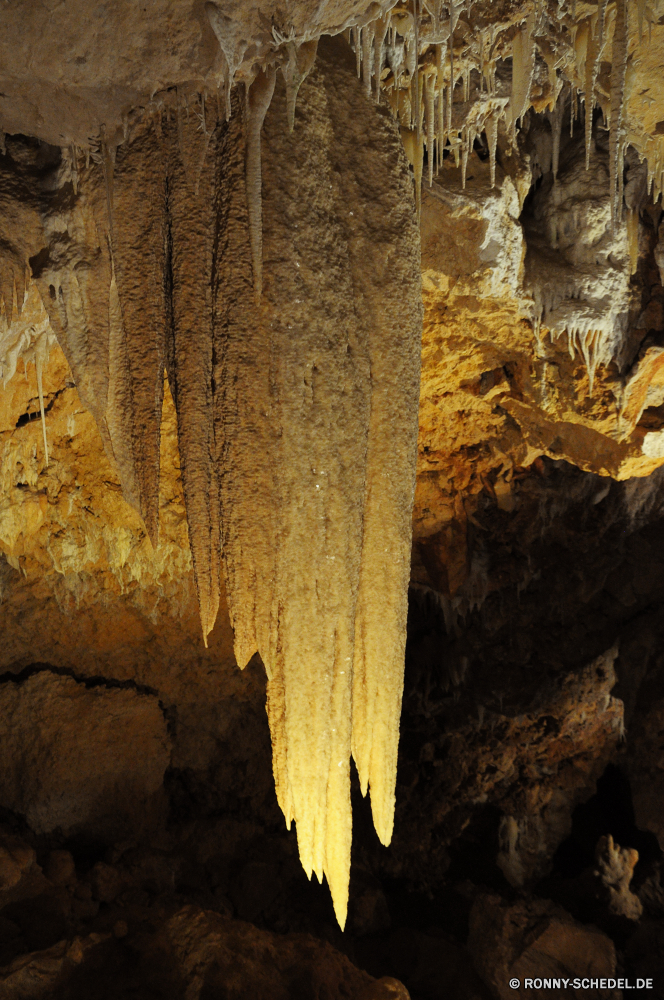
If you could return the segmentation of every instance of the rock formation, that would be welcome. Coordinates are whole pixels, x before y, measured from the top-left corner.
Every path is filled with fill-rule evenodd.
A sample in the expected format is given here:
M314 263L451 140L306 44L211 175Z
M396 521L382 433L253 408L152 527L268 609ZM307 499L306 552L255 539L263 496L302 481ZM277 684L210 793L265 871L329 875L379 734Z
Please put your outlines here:
M331 4L204 2L45 5L8 2L0 14L0 611L3 635L0 712L0 980L10 996L72 996L132 953L149 979L167 952L163 995L320 995L437 997L436 947L450 957L458 996L504 995L509 976L642 974L662 935L661 671L664 253L660 11L657 1L334 0ZM282 818L294 829L303 872L327 880L333 905L302 881ZM415 897L434 901L431 919L409 917ZM231 972L227 955L247 952L246 965ZM272 980L260 972L279 954Z

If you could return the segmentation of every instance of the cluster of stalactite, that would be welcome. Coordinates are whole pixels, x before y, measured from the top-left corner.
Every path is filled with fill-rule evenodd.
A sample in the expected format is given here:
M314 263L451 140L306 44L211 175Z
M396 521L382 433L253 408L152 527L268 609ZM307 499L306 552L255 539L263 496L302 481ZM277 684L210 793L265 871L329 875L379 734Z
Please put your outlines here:
M660 2L628 4L627 0L598 0L593 4L537 3L497 22L489 4L468 0L410 0L347 33L356 55L357 76L362 78L368 95L385 95L402 129L402 138L414 172L418 208L426 159L429 186L448 155L460 166L464 188L469 155L480 136L489 155L491 186L495 184L499 130L507 144L516 147L519 126L531 107L548 118L552 136L552 174L557 177L563 120L585 129L586 169L592 165L594 112L597 107L609 132L609 199L612 230L627 230L631 272L636 270L638 255L638 213L648 190L657 201L664 186L664 138L632 135L626 126L624 110L629 94L626 71L628 51L649 43L646 37L658 15ZM610 310L605 319L590 317L565 328L551 331L556 336L566 333L587 364L591 389L597 364L610 362L623 333ZM631 144L647 162L647 185L643 185L642 202L624 196L623 183L626 152ZM548 309L535 291L534 322L537 334ZM602 62L611 65L608 93L597 83Z
M71 152L68 202L61 192L57 218L45 224L48 251L37 255L33 274L84 404L93 412L128 499L141 514L153 543L158 545L160 430L165 371L177 411L181 471L204 638L214 627L224 582L240 667L258 651L268 673L268 707L277 794L288 824L295 820L303 867L329 882L338 919L345 922L351 847L350 756L354 756L364 793L369 789L377 833L384 844L391 839L402 684L419 391L421 304L418 233L410 173L394 121L363 94L346 42L339 38L322 44L315 67L294 62L276 82L274 69L259 72L250 87L232 90L230 113L216 102L145 117L128 140L114 149L104 141L86 166ZM293 77L307 78L297 124L293 132Z

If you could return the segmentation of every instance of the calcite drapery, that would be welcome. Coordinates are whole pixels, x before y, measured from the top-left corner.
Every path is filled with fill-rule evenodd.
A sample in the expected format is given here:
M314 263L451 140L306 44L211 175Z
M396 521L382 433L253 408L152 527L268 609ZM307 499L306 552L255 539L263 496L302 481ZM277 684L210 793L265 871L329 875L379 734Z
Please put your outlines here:
M262 74L244 97L234 90L231 121L213 105L145 119L116 151L102 143L99 167L80 171L69 204L71 238L45 261L37 278L84 400L97 418L108 450L118 466L126 498L139 510L154 541L158 524L159 428L165 364L176 408L182 475L204 638L214 625L219 605L223 566L238 663L243 667L258 650L268 673L268 706L278 798L288 823L295 819L304 870L327 876L339 922L345 923L351 842L350 755L354 755L364 793L370 786L376 829L384 844L391 839L402 680L417 432L421 315L419 244L411 178L395 124L355 77L353 59L343 39L322 42L315 67L301 84L299 111L291 133L292 87L280 77L260 135L258 128L274 84L274 71ZM262 214L262 256L256 228Z

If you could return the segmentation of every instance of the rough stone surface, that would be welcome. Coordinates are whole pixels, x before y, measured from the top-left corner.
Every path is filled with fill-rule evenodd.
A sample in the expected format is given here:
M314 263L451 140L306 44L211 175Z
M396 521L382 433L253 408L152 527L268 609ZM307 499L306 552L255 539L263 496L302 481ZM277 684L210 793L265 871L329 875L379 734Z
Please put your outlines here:
M103 998L117 997L122 989L138 989L170 999L197 1000L213 996L241 1000L250 996L260 1000L376 1000L411 1000L403 984L387 976L378 981L353 966L348 959L328 944L306 935L289 935L281 938L252 926L189 906L159 917L153 915L152 926L127 939L126 924L122 933L92 934L57 943L50 948L18 958L0 972L0 990L4 1000L31 1000L43 997L66 1000L85 995Z
M5 762L0 780L3 805L23 815L36 833L47 833L60 828L66 835L86 828L112 831L116 837L144 822L149 825L160 812L163 776L170 758L166 723L156 698L130 689L120 690L100 686L88 687L72 678L41 670L22 680L13 680L0 686L0 754Z
M547 902L539 901L516 903L510 906L497 897L480 895L475 901L470 920L469 950L480 974L489 987L501 998L531 995L524 985L525 978L609 978L615 974L616 960L614 945L609 938L597 931L574 924L563 911L558 911ZM614 990L572 990L568 995L578 996L611 997L616 995ZM519 979L521 986L515 990L509 986L510 978Z

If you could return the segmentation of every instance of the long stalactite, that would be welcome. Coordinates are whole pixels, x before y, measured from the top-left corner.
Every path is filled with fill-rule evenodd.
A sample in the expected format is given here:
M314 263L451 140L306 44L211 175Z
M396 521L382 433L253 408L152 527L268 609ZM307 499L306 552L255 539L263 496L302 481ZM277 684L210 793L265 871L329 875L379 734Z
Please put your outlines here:
M355 75L354 59L344 39L321 41L315 65L310 45L293 80L293 56L281 72L263 71L250 86L233 89L230 117L201 98L199 110L178 101L175 113L145 119L129 141L115 148L105 136L96 164L77 171L70 226L77 235L63 260L51 261L39 278L58 335L119 472L126 499L141 513L154 544L158 544L159 430L165 366L176 409L182 478L204 640L215 624L224 582L240 668L258 651L268 674L268 707L277 795L288 825L295 821L302 864L309 876L327 877L339 923L345 924L351 852L350 758L354 756L365 795L370 788L376 828L383 844L392 836L416 451L422 311L418 232L411 177L396 123ZM94 228L81 206L92 206Z
M388 843L391 835L402 676L417 419L420 326L419 247L409 171L390 115L376 107L355 78L348 48L339 40L322 43L315 68L302 86L300 110L293 134L288 133L288 90L280 81L265 121L263 136L263 292L256 316L236 307L224 330L227 358L222 504L227 591L240 666L257 647L268 671L268 706L278 799L288 822L296 821L301 860L307 873L327 877L340 924L345 923L351 840L350 755L354 752L366 791L369 782L379 836ZM263 455L258 492L252 438Z
M255 61L240 21L210 2L203 8L219 48L218 93L173 85L120 132L105 125L87 150L85 167L75 144L63 148L60 169L70 177L43 229L38 204L15 245L0 226L0 333L17 321L23 304L28 262L83 401L96 419L106 451L118 470L125 498L140 513L153 544L158 546L160 430L165 370L176 408L182 480L204 642L214 627L225 587L240 668L258 651L268 674L268 711L278 800L289 825L295 820L302 863L307 873L327 878L340 924L346 917L351 844L350 759L355 761L363 794L370 792L376 832L385 845L391 840L403 672L415 464L422 303L418 227L425 149L429 186L451 154L465 177L475 139L485 131L493 188L498 145L512 149L532 105L535 78L551 124L553 179L558 172L563 115L573 128L581 91L585 98L586 166L592 161L594 105L608 118L611 210L615 229L622 223L628 63L649 9L600 0L592 10L567 4L529 6L494 31L471 33L460 2L379 3L349 24L348 36L315 38L273 24L263 56ZM605 328L566 331L578 336L592 384ZM656 194L662 187L662 148L658 138L647 169ZM638 258L638 207L630 206L632 261ZM610 37L612 64L608 95L600 79ZM534 298L535 330L551 308ZM42 345L36 355L43 422ZM510 59L511 81L495 67ZM544 30L556 23L554 46Z

